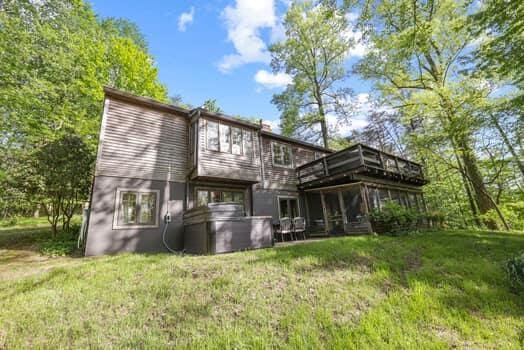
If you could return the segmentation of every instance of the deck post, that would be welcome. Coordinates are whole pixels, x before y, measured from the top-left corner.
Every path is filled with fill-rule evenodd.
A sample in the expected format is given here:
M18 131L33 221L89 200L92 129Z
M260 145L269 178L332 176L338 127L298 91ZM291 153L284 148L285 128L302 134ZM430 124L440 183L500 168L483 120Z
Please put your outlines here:
M324 222L325 234L329 235L328 234L328 223L327 210L323 191L320 191L321 200L323 213L324 218Z

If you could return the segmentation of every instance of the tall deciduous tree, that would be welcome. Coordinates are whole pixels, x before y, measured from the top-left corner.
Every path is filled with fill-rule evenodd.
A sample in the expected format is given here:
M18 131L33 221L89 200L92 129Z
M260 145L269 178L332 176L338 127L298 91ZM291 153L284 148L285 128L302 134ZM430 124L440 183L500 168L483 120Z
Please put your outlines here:
M75 134L86 144L92 156L96 150L103 101L103 86L110 85L116 88L162 100L167 100L166 88L158 82L158 73L135 26L114 20L101 23L87 4L81 0L50 0L42 1L20 0L0 0L0 98L0 189L2 198L6 193L28 201L36 201L29 195L40 196L42 192L35 193L29 190L36 175L29 165L34 163L33 155L44 146L63 138L65 133ZM90 181L89 172L83 172L83 180Z
M324 146L328 147L329 132L327 122L327 113L336 113L339 118L347 119L349 115L348 111L350 91L346 88L341 88L339 84L348 76L343 63L353 42L346 34L348 29L348 22L343 12L330 2L321 2L316 4L310 1L293 3L286 14L284 20L286 39L269 47L272 54L272 67L275 73L284 72L291 75L292 82L283 93L274 96L273 102L281 112L281 121L283 133L290 135L300 135L314 141L321 138ZM320 132L311 126L320 125Z
M475 150L473 135L478 129L480 125L472 112L477 102L488 95L481 81L461 72L465 68L461 63L461 58L467 45L474 40L466 26L469 2L463 1L447 0L435 1L384 0L376 2L372 2L364 15L370 25L369 35L373 48L358 68L363 77L375 80L377 88L393 103L400 109L407 119L413 118L421 119L426 136L452 149L449 165L455 167L462 176L465 188L471 195L471 210L485 214L491 210L497 211L501 219L505 224L505 219L487 189ZM485 224L492 228L497 227L493 220L485 219ZM421 137L417 133L413 133L413 137Z

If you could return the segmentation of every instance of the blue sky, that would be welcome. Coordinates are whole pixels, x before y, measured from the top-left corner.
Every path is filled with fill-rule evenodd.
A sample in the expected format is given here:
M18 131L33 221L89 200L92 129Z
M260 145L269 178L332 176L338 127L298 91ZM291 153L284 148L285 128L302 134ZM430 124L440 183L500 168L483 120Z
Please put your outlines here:
M155 60L159 70L160 80L167 85L170 95L179 94L185 101L197 106L210 97L216 99L220 107L228 114L259 117L271 122L274 129L278 124L279 112L271 103L272 94L281 92L289 78L284 75L273 75L269 63L269 54L266 48L273 42L283 38L281 20L287 5L285 0L214 0L193 2L187 1L158 0L150 1L129 0L124 2L120 0L89 0L95 12L101 17L116 17L127 18L138 25L148 41L149 49ZM346 83L357 93L356 99L365 104L370 84L351 77ZM347 64L349 68L366 49L360 44L350 55ZM365 124L362 115L355 118L351 126L343 127L342 133Z

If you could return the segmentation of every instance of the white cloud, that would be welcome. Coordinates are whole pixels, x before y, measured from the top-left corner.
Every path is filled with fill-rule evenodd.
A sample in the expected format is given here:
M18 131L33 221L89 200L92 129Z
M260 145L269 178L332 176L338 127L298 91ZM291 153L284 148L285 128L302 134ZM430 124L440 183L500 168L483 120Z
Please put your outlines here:
M189 12L183 12L178 18L178 30L182 32L186 31L187 26L193 22L195 10L193 6L192 5Z
M218 66L221 72L228 72L235 68L247 63L252 63L256 62L269 63L270 59L270 55L267 49L267 45L261 37L261 29L266 28L271 30L276 29L278 25L275 10L274 0L236 0L235 6L227 6L221 14L224 19L228 30L228 40L233 43L236 53L224 56Z
M355 12L350 12L346 14L346 18L349 24L349 28L343 33L344 36L353 40L353 44L352 48L348 51L348 58L355 57L360 58L366 55L370 48L368 44L364 42L363 38L363 34L361 30L355 29L357 21L359 17L359 14Z
M279 88L284 87L292 83L292 77L285 73L280 72L276 74L274 74L265 70L258 70L254 76L254 80L259 84L265 87L270 89L275 88Z

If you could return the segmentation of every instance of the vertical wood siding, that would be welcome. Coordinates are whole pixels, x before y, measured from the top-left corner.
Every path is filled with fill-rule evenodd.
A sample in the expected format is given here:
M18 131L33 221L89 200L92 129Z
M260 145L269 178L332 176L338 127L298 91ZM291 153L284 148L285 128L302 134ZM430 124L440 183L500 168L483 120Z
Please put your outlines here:
M117 176L145 179L167 180L169 166L171 166L171 181L185 181L188 164L188 122L186 116L173 114L135 105L115 99L110 99L105 112L105 127L99 148L96 175Z

